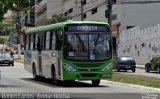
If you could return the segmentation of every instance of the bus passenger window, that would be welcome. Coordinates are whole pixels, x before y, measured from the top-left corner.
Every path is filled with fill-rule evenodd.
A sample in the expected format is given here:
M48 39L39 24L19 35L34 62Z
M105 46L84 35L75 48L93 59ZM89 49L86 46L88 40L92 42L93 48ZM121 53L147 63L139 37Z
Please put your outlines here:
M35 49L37 49L38 37L38 33L34 34L36 35L35 38Z
M30 49L30 45L31 39L31 35L29 33L28 38L28 49Z
M34 34L30 35L30 49L33 50L33 35Z
M53 30L52 39L52 44L51 49L55 49L55 40L56 42L55 32Z
M46 47L46 32L44 32L43 43L43 48L45 51Z
M26 35L26 38L25 41L26 39L25 44L26 42L25 47L26 51L28 48L28 35Z
M50 45L49 42L50 44L50 31L47 31L46 34L46 44L45 48L48 49L49 49Z
M50 40L49 49L52 49L52 41L53 31L50 31Z
M37 34L33 34L33 49L35 49L35 41L36 37L35 39L36 35Z

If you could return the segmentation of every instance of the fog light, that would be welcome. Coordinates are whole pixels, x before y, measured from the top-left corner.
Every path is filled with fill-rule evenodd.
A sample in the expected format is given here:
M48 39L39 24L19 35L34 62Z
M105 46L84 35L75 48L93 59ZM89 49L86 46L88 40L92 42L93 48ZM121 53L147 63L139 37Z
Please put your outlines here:
M106 77L110 77L110 74L104 74L101 76Z

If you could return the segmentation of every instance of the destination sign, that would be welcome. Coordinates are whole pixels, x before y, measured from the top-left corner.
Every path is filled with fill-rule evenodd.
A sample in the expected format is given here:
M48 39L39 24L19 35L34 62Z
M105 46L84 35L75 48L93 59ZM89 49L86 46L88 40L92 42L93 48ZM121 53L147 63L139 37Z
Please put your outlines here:
M110 28L105 25L83 25L85 24L81 25L82 24L78 25L80 24L76 25L78 24L74 25L67 25L67 32L109 32L110 30L108 29Z

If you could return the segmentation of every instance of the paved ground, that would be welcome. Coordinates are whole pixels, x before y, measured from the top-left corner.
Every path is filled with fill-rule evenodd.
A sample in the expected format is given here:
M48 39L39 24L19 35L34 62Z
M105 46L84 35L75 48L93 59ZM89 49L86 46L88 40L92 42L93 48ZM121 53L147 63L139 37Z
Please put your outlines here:
M0 83L0 93L4 93L2 94L0 94L1 97L3 94L3 98L9 93L15 93L21 96L25 95L23 94L28 94L32 96L37 96L39 92L40 93L42 94L39 95L45 95L43 94L42 93L46 93L48 94L47 97L51 96L55 98L56 97L60 97L64 92L63 96L67 96L73 99L77 98L82 99L128 99L128 98L133 99L142 99L143 96L146 96L146 93L150 93L152 95L153 92L160 93L157 89L149 88L141 86L130 85L126 84L122 84L110 82L102 81L99 87L94 87L92 86L90 81L80 82L64 82L60 84L62 85L57 86L53 84L51 80L47 79L47 80L38 81L34 81L32 78L32 74L24 70L23 65L21 64L15 63L15 65L14 67L10 66L0 66L1 75L2 77ZM154 94L156 95L160 98L158 94Z
M146 76L151 77L155 77L160 78L160 74L156 74L158 73L156 71L152 71L148 73L145 72L145 69L137 68L136 67L136 72L134 73L130 70L129 70L126 72L122 70L119 72L116 71L118 70L112 70L115 72L124 74L135 75Z

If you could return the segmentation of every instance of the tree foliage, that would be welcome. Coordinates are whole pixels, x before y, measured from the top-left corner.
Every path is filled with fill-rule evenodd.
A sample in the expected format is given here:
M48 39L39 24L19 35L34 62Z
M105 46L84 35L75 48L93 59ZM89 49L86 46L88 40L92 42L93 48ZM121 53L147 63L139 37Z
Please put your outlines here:
M8 38L4 36L0 36L0 44L4 44L4 43L8 42Z
M15 11L21 11L28 10L30 8L28 0L0 0L0 21L2 21L3 17L3 16L8 10Z
M52 23L64 22L65 21L71 19L71 17L69 16L65 16L62 14L56 14L52 15Z

